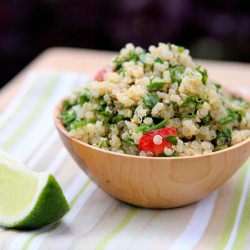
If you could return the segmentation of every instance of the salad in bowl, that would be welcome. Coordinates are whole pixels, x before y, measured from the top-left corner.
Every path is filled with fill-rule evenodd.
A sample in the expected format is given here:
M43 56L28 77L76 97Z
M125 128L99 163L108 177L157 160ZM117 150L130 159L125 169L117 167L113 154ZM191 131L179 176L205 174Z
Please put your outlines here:
M119 54L113 58L112 62L97 73L94 79L89 82L88 86L78 90L70 97L64 100L60 119L71 136L86 143L102 149L120 153L142 156L165 157L192 156L205 154L225 149L246 139L250 136L250 104L245 100L231 95L219 84L211 80L206 69L194 62L187 49L173 44L159 43L159 46L150 46L147 51L132 44L128 44L120 50Z

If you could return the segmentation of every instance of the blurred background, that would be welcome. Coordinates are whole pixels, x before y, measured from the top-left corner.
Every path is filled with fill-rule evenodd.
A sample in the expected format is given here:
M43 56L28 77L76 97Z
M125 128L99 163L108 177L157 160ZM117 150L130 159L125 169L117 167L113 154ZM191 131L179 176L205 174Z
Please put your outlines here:
M132 42L145 48L160 41L171 42L188 47L194 57L211 59L226 60L250 62L250 3L246 0L125 0L25 0L0 0L0 87L5 84L36 56L47 48L55 46L65 46L106 50L119 50L126 42Z

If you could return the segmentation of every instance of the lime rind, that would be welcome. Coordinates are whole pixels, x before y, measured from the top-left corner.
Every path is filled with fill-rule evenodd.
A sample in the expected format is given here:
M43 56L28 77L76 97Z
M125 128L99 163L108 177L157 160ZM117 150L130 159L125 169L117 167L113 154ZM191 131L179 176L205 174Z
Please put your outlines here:
M63 217L69 210L70 206L67 201L60 186L52 175L48 175L47 182L44 189L41 192L35 205L27 216L21 220L11 225L11 227L19 229L34 229L51 223L57 221Z
M48 173L35 173L31 171L22 164L13 159L8 155L3 152L0 152L0 171L2 175L0 177L4 178L2 184L0 182L0 199L2 203L2 209L0 209L0 226L9 228L26 229L34 229L57 221L65 215L69 211L70 207L66 199L60 186L52 175ZM29 195L31 198L22 203L25 199L25 195ZM19 181L19 186L10 184ZM18 187L24 188L22 191L14 189ZM8 197L13 195L11 203L8 198ZM25 190L34 187L33 191ZM10 213L11 210L15 211ZM28 183L25 183L26 179Z

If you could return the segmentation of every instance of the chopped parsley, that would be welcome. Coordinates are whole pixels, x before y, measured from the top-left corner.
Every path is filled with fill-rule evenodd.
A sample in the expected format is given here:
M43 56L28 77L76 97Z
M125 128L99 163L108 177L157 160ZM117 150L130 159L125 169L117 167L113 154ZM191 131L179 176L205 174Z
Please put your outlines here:
M178 153L175 149L172 154L173 155L168 156L170 157L174 157L179 156L179 151Z
M71 122L70 129L76 129L84 127L86 124L86 122L82 120L75 120L72 124Z
M142 124L136 128L136 132L142 132L143 134L151 130L152 130L150 125L144 124L145 123Z
M162 64L165 62L159 57L158 56L155 60L155 62Z
M216 143L218 146L225 145L229 145L231 142L232 137L232 133L231 129L227 128L224 128L218 131L217 130Z
M200 66L199 65L196 69L202 76L202 80L203 84L206 84L208 80L208 77L207 70L205 69Z
M118 56L117 56L113 59L113 63L115 67L115 70L119 72L120 73L122 73L123 69L123 65L125 62L132 61L139 62L137 61L142 61L144 64L145 58L145 52L143 52L139 54L138 54L134 51L132 51L130 52L128 57Z
M179 53L183 53L185 51L185 47L179 46L178 47L178 51Z
M106 148L108 145L107 138L103 138L103 136L100 140L99 144L98 142L98 147L101 148Z
M148 94L143 98L143 102L146 107L153 108L157 103L159 99L157 94L152 93L151 95L150 93Z
M163 120L157 124L153 125L141 124L138 128L137 126L136 132L140 132L144 133L154 130L159 129L165 127L165 126L167 123L169 119L168 118Z
M81 105L82 106L85 102L89 102L91 100L92 96L89 89L88 90L87 88L82 91L84 92L79 93L77 100L77 104Z
M222 88L222 85L218 83L215 83L216 89L218 90Z
M94 118L90 118L88 121L88 123L90 123L95 124L97 120Z
M130 146L132 145L136 145L136 144L130 134L127 138L122 140L122 142Z
M187 96L186 98L180 107L183 109L181 116L183 118L190 118L195 117L196 112L199 107L203 102L203 100L197 96Z
M228 110L228 114L227 116L223 118L219 121L220 125L224 125L223 126L235 121L236 119L239 122L241 122L243 114L243 112L239 110L239 111Z
M199 123L203 126L205 126L209 125L209 124L212 119L211 115L209 113L207 116L202 119L201 118L201 123Z
M166 141L170 142L174 145L178 144L177 143L177 136L173 135L174 136L166 136L165 139Z
M170 74L172 82L178 82L176 83L180 84L182 80L182 76L184 72L184 67L180 66L176 66L172 68L170 68Z
M166 84L165 82L151 82L151 83L147 85L147 89L150 91L158 91L162 89Z
M165 126L168 122L169 119L167 118L165 119L159 123L155 125L154 124L151 128L151 130L161 129L160 128L166 127Z
M73 104L70 99L65 99L63 102L63 109L64 111L67 110L72 107Z
M71 129L71 124L77 119L77 115L76 112L72 112L65 110L67 111L65 111L61 114L61 118L63 123L68 131L69 130Z
M218 145L215 147L215 151L223 150L224 149L228 148L228 145L224 145L226 144L222 145Z
M117 114L112 118L112 122L115 123L117 123L123 120L124 118L122 115L118 114Z

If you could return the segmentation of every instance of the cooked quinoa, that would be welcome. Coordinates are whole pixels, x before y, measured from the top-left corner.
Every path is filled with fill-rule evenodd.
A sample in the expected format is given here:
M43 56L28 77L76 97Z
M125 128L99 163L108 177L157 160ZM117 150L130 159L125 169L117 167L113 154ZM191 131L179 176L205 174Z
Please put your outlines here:
M82 141L100 148L121 153L144 156L154 156L150 150L146 151L140 150L138 145L142 137L151 131L163 128L172 128L177 130L176 136L169 136L172 146L164 148L163 152L156 156L189 156L209 153L226 148L242 141L250 136L250 104L241 98L234 97L225 91L222 86L209 79L206 69L201 66L195 64L187 49L171 44L160 43L157 47L151 45L147 51L128 43L106 68L97 73L95 79L90 81L88 86L76 91L72 97L64 101L61 118L63 123L71 136ZM156 134L153 138L154 145L160 145L166 138Z

